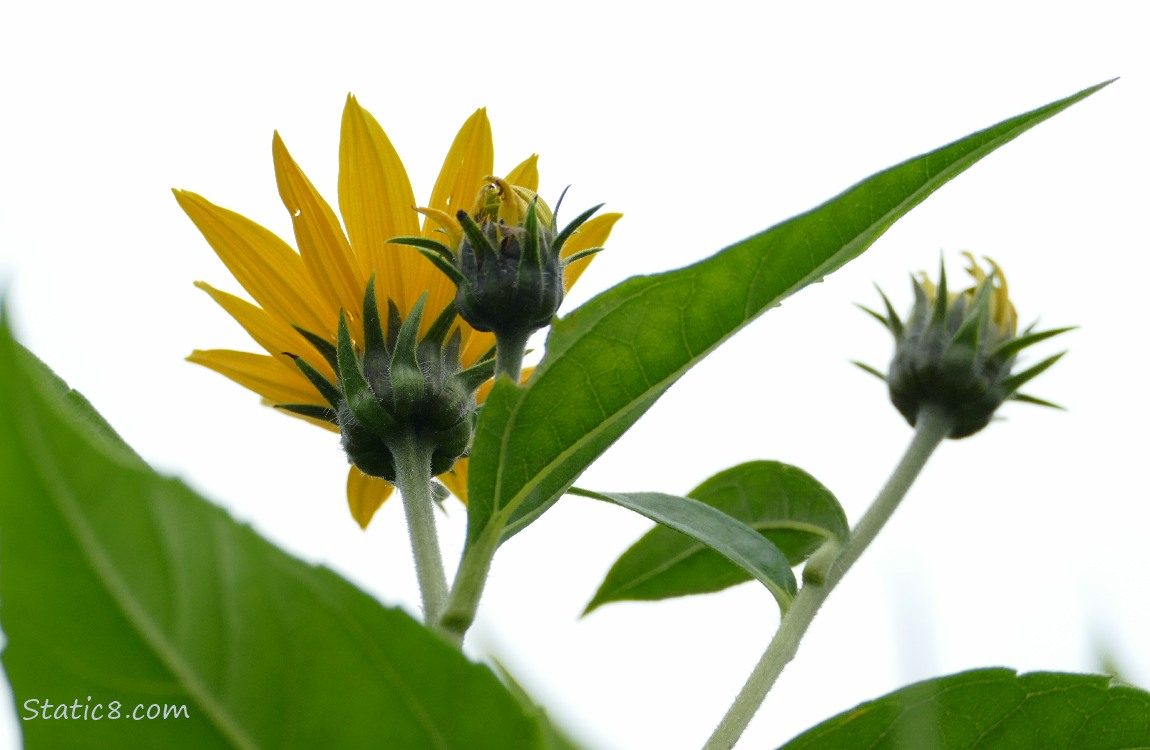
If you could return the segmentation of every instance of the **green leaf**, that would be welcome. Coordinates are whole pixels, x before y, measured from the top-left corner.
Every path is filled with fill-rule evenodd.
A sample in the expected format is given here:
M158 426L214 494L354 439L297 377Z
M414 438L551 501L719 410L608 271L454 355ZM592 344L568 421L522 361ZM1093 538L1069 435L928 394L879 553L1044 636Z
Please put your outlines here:
M659 493L598 493L572 488L571 493L615 503L679 532L717 552L768 588L785 614L797 591L797 584L786 557L773 543L753 529L728 515L698 500Z
M158 476L133 454L88 405L11 339L5 322L0 320L0 615L8 643L3 655L27 748L245 748L474 748L541 747L540 729L486 667L470 663L458 651L397 609L386 609L330 571L292 559L175 480ZM143 714L169 705L176 712L167 720L132 721L137 704ZM30 718L46 708L51 716L62 709L74 718ZM114 720L112 702L117 702L121 718Z
M608 446L621 436L674 382L732 334L794 292L826 276L866 250L891 224L959 173L1020 134L1102 88L1102 84L1004 122L872 176L828 202L683 269L624 281L555 323L548 338L546 355L525 389L505 380L496 384L481 417L470 459L468 541L473 544L493 518L505 528L504 538L514 534L543 513Z
M774 461L753 461L730 468L710 478L687 494L759 532L784 554L790 566L799 564L830 538L845 540L850 532L844 511L830 491L801 469ZM623 554L613 566L583 614L588 613L605 603L627 600L653 600L718 591L752 579L750 574L701 542L665 526L657 526Z
M1038 672L1020 675L1009 669L980 669L917 683L838 715L790 741L780 750L901 750L905 748L929 748L933 750L1014 750L1021 747L1045 750L1126 750L1150 748L1150 693L1126 686L1112 685L1106 676Z

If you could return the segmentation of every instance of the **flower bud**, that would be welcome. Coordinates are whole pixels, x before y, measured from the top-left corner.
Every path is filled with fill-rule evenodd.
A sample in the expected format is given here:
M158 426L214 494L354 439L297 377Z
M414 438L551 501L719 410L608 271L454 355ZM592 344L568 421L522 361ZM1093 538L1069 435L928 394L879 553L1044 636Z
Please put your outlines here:
M943 409L955 424L949 437L960 438L976 433L988 424L998 407L1009 398L1047 406L1055 405L1017 392L1018 388L1052 365L1063 353L1048 358L1022 372L1011 373L1018 353L1028 346L1071 329L1067 328L1032 333L1033 326L1017 336L1017 318L1002 270L990 259L991 273L981 268L970 253L963 253L971 263L967 270L976 283L960 293L948 293L945 269L941 269L937 286L924 275L912 280L915 302L907 321L902 321L880 289L887 315L862 308L881 322L895 337L895 353L886 375L861 363L855 363L888 383L891 401L912 426L916 424L920 408L926 403Z
M580 215L561 231L557 230L556 219L550 208L531 191L496 177L488 177L470 212L461 210L453 216L441 211L422 209L423 213L439 223L452 246L431 239L416 237L394 238L393 242L415 246L457 284L456 306L461 317L477 330L494 332L498 339L506 337L525 341L528 335L548 325L560 306L564 296L563 271L566 265L601 249L595 248L561 258L564 243L601 207L597 206Z

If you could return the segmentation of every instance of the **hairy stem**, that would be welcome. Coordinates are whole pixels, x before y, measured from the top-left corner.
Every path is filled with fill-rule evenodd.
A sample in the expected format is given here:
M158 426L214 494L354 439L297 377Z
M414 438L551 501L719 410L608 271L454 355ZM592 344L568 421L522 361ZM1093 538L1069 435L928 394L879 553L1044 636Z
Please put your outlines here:
M820 560L818 552L808 565L803 586L780 623L780 627L741 691L706 744L703 750L730 750L738 740L786 665L794 658L803 637L821 606L834 588L886 524L933 452L953 428L953 420L944 412L924 406L919 413L914 437L886 484L853 530L849 539L843 545L827 548L838 556Z
M519 384L521 366L526 349L526 345L531 333L530 331L518 332L511 332L501 331L496 333L497 346L496 351L497 364L496 377L505 373L514 383Z
M431 465L431 448L411 436L392 447L396 468L396 483L401 494L409 531L426 624L432 626L437 623L447 597L447 583L433 513Z

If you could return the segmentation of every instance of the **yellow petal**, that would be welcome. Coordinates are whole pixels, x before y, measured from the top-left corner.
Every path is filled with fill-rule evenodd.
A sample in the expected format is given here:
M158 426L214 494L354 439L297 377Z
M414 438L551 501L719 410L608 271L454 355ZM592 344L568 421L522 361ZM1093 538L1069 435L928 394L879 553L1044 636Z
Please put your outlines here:
M468 208L484 181L484 177L492 171L494 158L491 128L484 109L479 109L467 119L457 134L445 158L426 208L454 216L458 210ZM455 297L455 285L427 260L412 250L411 259L413 289L428 290L427 310L440 311ZM422 232L424 237L436 238L437 222L424 220ZM434 316L424 319L423 329L428 328Z
M527 159L515 167L505 178L508 183L526 188L534 193L538 192L539 175L537 166L538 158L538 154L533 154Z
M301 258L317 289L327 303L323 312L332 322L334 328L340 308L353 315L362 307L362 299L367 279L362 277L352 249L334 212L314 187L290 155L277 131L273 137L273 156L277 183L282 201L291 215Z
M326 405L327 403L306 378L296 370L290 369L273 357L230 350L195 350L186 360L207 367L225 376L276 404L288 404L292 403Z
M329 364L315 352L311 345L295 331L260 308L242 299L217 289L199 280L194 285L206 292L237 321L254 340L270 354L289 368L295 368L294 360L287 353L300 355L331 380L335 379L334 373Z
M347 494L350 511L356 522L365 530L376 512L393 491L393 486L384 480L366 475L353 466L349 471L347 483Z
M338 188L340 210L361 271L361 278L366 279L375 271L377 293L380 300L393 299L405 315L422 290L412 284L414 274L406 270L415 262L431 265L413 249L389 244L390 238L420 234L412 189L403 165L383 130L373 117L349 95L345 108L341 128Z
M453 216L460 209L466 210L489 174L493 171L494 155L491 128L485 109L479 109L464 123L453 142L445 159L432 192L428 208L445 211ZM425 221L424 236L430 236Z
M606 213L592 218L582 225L578 230L565 244L562 251L562 256L566 257L581 251L604 245L615 223L622 217L622 213ZM591 256L576 261L565 268L564 273L564 288L569 290L586 268L595 256Z
M456 217L444 211L426 208L416 208L417 212L425 216L425 233L429 224L432 228L426 236L446 245L454 252L458 251L463 237L461 224Z
M290 247L268 230L240 215L217 206L191 192L174 190L177 201L242 286L263 309L286 324L295 324L313 331L323 331L333 325L331 321L325 321L317 312L319 297L306 273L301 259Z

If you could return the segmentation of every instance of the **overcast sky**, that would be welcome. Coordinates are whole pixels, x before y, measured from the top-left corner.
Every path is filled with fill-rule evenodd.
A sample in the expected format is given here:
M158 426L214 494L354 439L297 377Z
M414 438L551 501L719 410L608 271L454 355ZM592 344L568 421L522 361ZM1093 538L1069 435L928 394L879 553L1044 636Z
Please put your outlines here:
M917 679L982 666L1088 671L1108 648L1133 680L1150 686L1150 617L1145 377L1149 62L1140 3L1042 4L884 4L666 3L644 12L618 2L540 3L130 3L8 3L0 23L0 281L21 339L93 402L137 450L303 559L330 565L385 602L415 609L418 601L400 505L388 503L365 534L351 521L342 493L346 466L334 436L263 408L252 393L182 359L194 348L255 347L192 281L240 290L170 195L171 186L192 190L291 239L290 221L275 191L270 145L276 128L319 190L334 203L340 112L349 91L382 123L406 164L418 197L425 200L454 132L477 107L486 106L494 128L497 172L539 152L544 198L571 184L568 207L603 202L626 215L569 300L571 306L631 275L679 267L812 206L881 168L1117 75L1122 80L1002 149L935 194L848 267L771 311L689 374L579 482L592 489L685 492L720 469L759 457L795 463L822 480L857 521L911 436L878 383L847 364L850 358L882 365L891 355L887 334L851 304L875 304L877 281L900 309L910 305L909 272L937 268L940 253L959 276L959 250L991 256L1004 267L1022 321L1082 328L1035 350L1038 357L1069 346L1070 354L1028 390L1070 408L1066 413L1010 404L982 435L944 446L889 527L833 596L742 745L772 747L828 715ZM500 551L470 645L476 653L496 653L575 735L593 748L697 748L725 710L778 624L774 600L756 585L674 602L612 605L577 620L613 560L650 525L620 509L568 497ZM465 512L454 502L442 532L453 561L463 535ZM15 732L11 707L3 705L0 729Z

